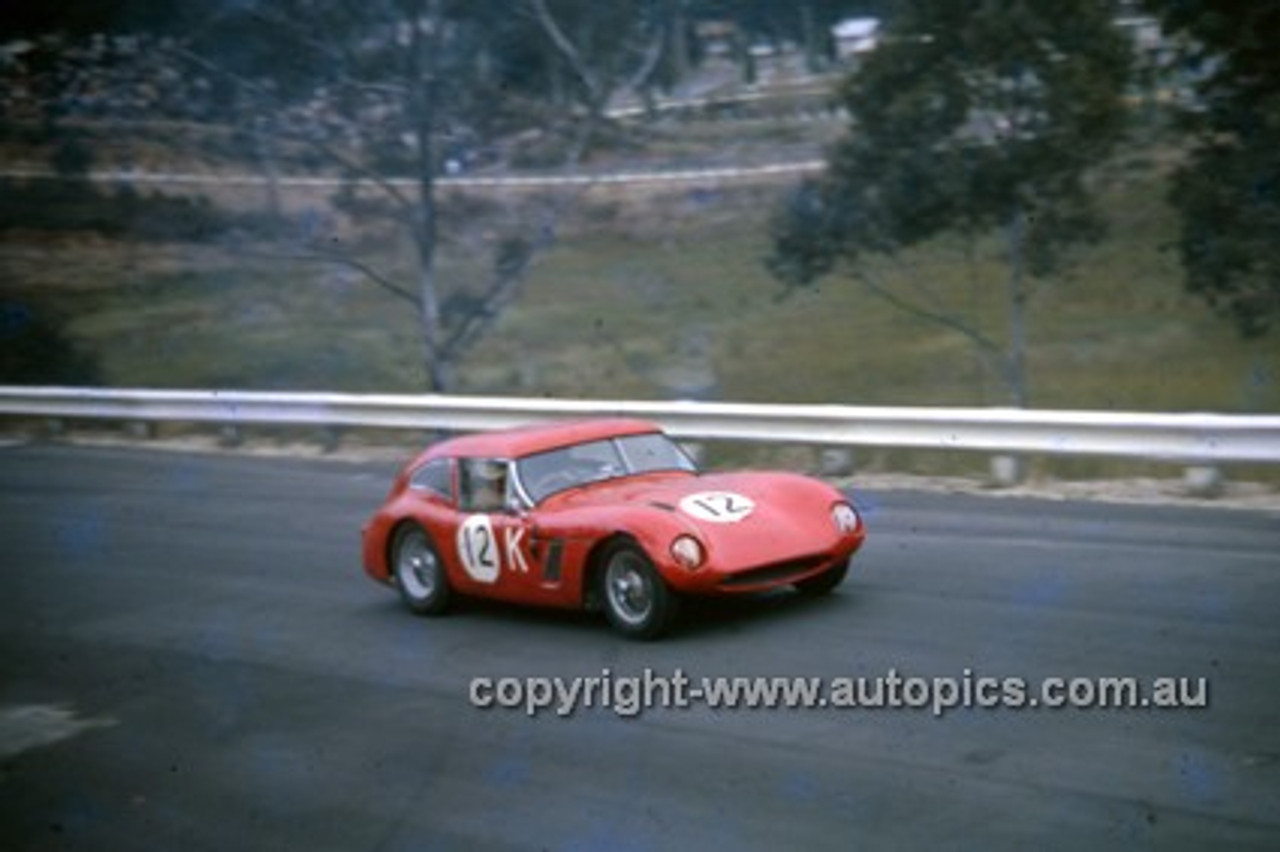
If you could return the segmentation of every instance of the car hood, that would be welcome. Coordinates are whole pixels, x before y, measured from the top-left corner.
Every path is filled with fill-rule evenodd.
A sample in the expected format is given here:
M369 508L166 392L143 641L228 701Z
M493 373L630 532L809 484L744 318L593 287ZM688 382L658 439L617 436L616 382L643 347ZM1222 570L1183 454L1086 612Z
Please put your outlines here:
M747 566L767 564L823 551L839 538L831 519L830 506L842 497L825 483L794 474L782 473L748 472L697 476L665 474L637 476L587 486L556 496L546 504L548 509L629 509L660 512L680 519L691 531L696 531L718 563Z

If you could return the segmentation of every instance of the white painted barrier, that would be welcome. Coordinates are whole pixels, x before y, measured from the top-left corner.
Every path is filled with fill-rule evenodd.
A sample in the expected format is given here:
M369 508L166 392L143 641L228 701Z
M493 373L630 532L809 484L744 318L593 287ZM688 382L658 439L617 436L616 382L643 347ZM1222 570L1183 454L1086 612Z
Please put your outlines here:
M410 396L198 390L103 389L0 386L0 415L57 419L97 419L150 422L196 422L238 427L259 424L467 431L492 429L536 421L619 415L655 420L677 438L974 451L983 453L1118 456L1205 465L1227 462L1280 462L1280 415L1241 415L1029 410L992 408L919 408L641 401L600 401L430 395Z
M512 189L624 185L661 185L770 180L820 172L826 167L821 159L794 162L735 167L678 169L600 173L440 176L434 181L439 188ZM0 170L0 178L18 180L57 180L74 179L106 184L197 186L232 187L265 185L268 179L256 174L156 172L129 170L97 170L70 178L48 169L11 168ZM276 177L275 184L282 188L338 188L348 182L341 177L327 176L286 176ZM409 177L390 177L384 183L404 189L416 188L417 179Z

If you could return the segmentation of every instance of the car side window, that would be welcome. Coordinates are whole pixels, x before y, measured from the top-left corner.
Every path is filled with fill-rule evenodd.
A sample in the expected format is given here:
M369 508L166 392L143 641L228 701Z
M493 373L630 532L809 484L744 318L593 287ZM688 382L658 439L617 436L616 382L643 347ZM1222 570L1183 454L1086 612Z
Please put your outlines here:
M476 512L500 512L506 510L509 477L508 472L508 464L505 460L485 459L460 459L459 464L459 476L460 508L465 511Z
M450 459L435 459L417 469L412 475L410 481L411 488L427 492L451 502L453 501L452 466Z
M619 439L618 445L633 471L638 472L665 470L682 470L695 472L697 467L678 445L663 433L630 435Z

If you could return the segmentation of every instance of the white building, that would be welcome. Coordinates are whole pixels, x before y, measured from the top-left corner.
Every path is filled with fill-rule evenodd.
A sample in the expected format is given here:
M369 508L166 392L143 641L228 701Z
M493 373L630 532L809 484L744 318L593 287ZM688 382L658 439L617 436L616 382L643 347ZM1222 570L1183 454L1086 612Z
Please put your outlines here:
M835 41L837 56L842 60L857 58L875 48L878 42L881 23L879 19L871 17L861 17L843 19L832 27L832 34Z

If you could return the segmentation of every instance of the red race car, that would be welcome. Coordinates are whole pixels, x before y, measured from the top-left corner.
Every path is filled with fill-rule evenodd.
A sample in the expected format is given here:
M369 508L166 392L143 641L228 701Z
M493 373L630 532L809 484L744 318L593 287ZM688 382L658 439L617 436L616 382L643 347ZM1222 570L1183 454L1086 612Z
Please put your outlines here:
M444 611L455 593L528 604L604 611L612 625L627 636L651 639L671 625L680 596L744 594L788 585L813 596L829 592L845 578L850 558L864 540L865 530L858 512L840 492L823 482L790 473L701 474L680 447L652 423L629 419L606 419L535 426L455 438L434 445L400 471L387 498L363 529L363 568L373 579L396 587L409 610L426 616Z

